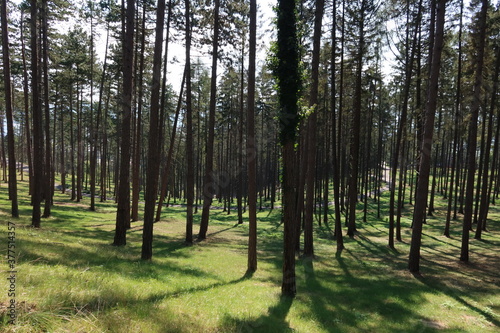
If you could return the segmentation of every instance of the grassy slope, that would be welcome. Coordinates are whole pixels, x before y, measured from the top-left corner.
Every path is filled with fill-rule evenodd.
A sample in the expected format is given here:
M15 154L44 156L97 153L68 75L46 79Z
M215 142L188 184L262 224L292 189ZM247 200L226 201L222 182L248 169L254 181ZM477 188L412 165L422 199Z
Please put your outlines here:
M142 230L140 223L134 223L128 235L128 246L119 248L110 246L113 238L115 212L114 203L99 203L97 212L88 211L88 197L80 204L72 203L67 195L56 194L52 218L42 220L42 230L29 228L31 211L26 196L21 196L21 218L14 220L9 216L6 184L0 184L0 243L2 276L7 276L6 247L8 220L16 223L18 325L6 325L6 306L9 299L5 291L0 294L0 332L288 332L497 332L500 328L500 235L500 215L497 207L491 214L489 224L491 232L485 233L483 241L471 240L471 264L458 263L461 223L453 222L451 240L441 236L445 217L437 214L424 228L421 277L415 277L406 271L410 232L408 228L409 221L404 219L404 243L397 243L395 252L386 247L387 237L386 222L369 215L369 222L358 226L360 234L352 240L346 239L346 250L339 256L335 256L335 245L328 228L317 228L315 248L317 256L316 260L299 259L297 263L298 295L294 300L280 298L282 228L279 224L278 211L259 213L259 270L252 276L246 275L246 225L235 225L236 217L217 211L213 212L207 241L188 247L184 246L184 214L182 208L170 208L161 222L155 224L154 259L148 263L140 260ZM26 193L26 183L21 183L21 193ZM6 278L2 284L7 289Z

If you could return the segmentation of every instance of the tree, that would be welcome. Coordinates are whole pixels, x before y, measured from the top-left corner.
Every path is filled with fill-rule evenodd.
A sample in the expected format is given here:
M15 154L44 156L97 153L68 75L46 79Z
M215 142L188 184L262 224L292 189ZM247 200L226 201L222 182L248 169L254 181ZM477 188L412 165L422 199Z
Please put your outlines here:
M220 0L214 0L214 31L212 47L212 59L210 99L208 121L208 134L206 146L206 154L205 169L203 185L203 208L200 223L200 227L198 236L198 240L205 240L208 228L210 208L217 185L213 176L214 154L214 141L215 115L216 103L217 81L217 69L219 40L219 22Z
M256 35L257 9L256 0L250 0L249 58L248 77L248 90L247 121L247 139L246 143L247 155L248 191L249 230L248 261L247 270L253 273L257 268L257 227L256 206L257 202L256 173L256 157L257 153L256 149L255 126L255 73L256 51Z
M23 91L24 113L24 117L26 137L26 153L28 161L29 185L30 183L29 192L31 195L34 183L33 178L32 145L32 141L30 121L32 117L30 116L29 89L28 67L26 59L26 48L24 38L24 14L27 8L28 4L24 4L19 6L21 11L20 26L21 55L22 59L23 77Z
M332 26L331 38L332 42L331 67L331 83L330 90L332 110L332 165L334 198L335 220L334 234L336 238L337 247L336 251L340 254L344 248L343 241L341 218L340 193L340 180L337 144L337 120L335 109L336 111L336 86L335 82L336 70L336 18L337 0L334 0L332 8L332 15L334 19Z
M469 121L467 147L467 178L465 202L460 261L468 262L469 258L469 234L472 224L474 201L475 176L476 172L476 156L478 121L479 110L481 105L481 93L483 78L484 57L486 38L486 24L488 5L488 0L481 0L482 6L478 18L478 25L479 29L477 49L473 99L471 109ZM479 224L478 228L482 227Z
M191 39L190 0L185 0L185 17L186 25L185 29L186 41L186 66L185 70L186 84L186 150L187 166L186 189L186 200L187 204L186 221L186 235L185 240L187 244L191 244L193 241L193 213L195 178L194 171L194 156L193 123L192 96L191 71ZM173 142L170 143L173 147Z
M141 186L140 180L141 152L143 151L142 144L142 114L144 89L143 85L145 58L146 16L146 10L147 4L143 1L141 29L136 33L140 34L140 49L139 54L135 58L135 62L139 57L139 64L136 87L138 91L135 98L137 102L135 122L135 134L132 157L132 187L131 210L131 221L137 221L139 218L139 201Z
M425 216L429 183L431 151L434 128L434 123L439 87L438 87L444 36L445 8L446 0L433 0L432 5L435 9L436 14L435 23L435 36L433 42L432 54L430 68L430 74L429 85L425 116L425 120L422 144L420 151L420 156L419 175L414 208L412 236L409 259L409 270L413 273L418 273L420 269L420 252L422 231L422 227Z
M278 88L280 137L280 142L282 149L283 167L282 174L284 236L283 268L282 287L281 286L282 295L295 297L296 291L295 258L295 233L298 218L295 214L296 201L295 174L296 153L295 146L299 121L298 103L301 86L301 74L299 68L299 50L296 11L296 2L292 0L279 0L277 11L277 34L276 57L272 65Z
M158 143L160 133L159 114L159 105L161 81L162 48L163 44L163 36L165 12L165 0L159 0L157 7L157 14L155 34L155 40L153 60L153 74L151 88L150 126L149 130L148 147L147 181L146 185L145 198L144 220L143 237L142 252L141 259L146 260L151 259L152 255L153 226L154 222L154 214L158 189L159 166L160 150Z
M7 138L9 166L9 198L11 201L11 214L14 218L19 216L18 206L17 189L16 161L15 152L15 145L13 119L12 92L11 77L9 44L7 14L7 5L6 1L2 1L0 8L0 15L2 31L3 70L5 94L5 101L7 124Z
M130 222L130 183L129 179L130 165L130 147L132 94L133 80L132 82L133 67L133 58L134 40L133 40L135 9L135 0L127 0L125 32L123 38L123 78L122 115L120 168L118 190L118 198L115 233L114 241L113 245L118 246L126 245L126 232L127 226Z
M415 18L415 22L413 34L410 38L410 25L407 21L407 31L406 35L409 39L405 41L407 46L405 51L404 60L405 58L404 68L404 72L403 103L396 136L395 151L393 155L393 160L391 168L391 181L389 211L389 240L388 244L390 248L394 248L394 221L395 199L396 185L398 165L404 154L404 144L402 144L403 134L406 133L406 128L408 109L408 102L409 98L416 50L418 38L417 38L420 25L421 15L422 1L420 0L418 4L418 13ZM400 179L399 193L401 193L402 186L402 180ZM402 203L398 201L398 208L402 206ZM409 5L406 11L410 12Z
M363 84L362 80L363 76L363 66L367 50L367 29L370 18L376 11L376 6L373 0L362 0L359 8L357 20L357 51L354 59L356 68L355 76L353 101L351 118L349 151L350 159L349 191L348 194L349 205L348 228L347 235L352 238L356 230L356 206L358 195L358 176L360 163L359 162L362 105L362 100Z
M455 114L453 136L451 173L450 178L448 197L448 204L445 228L443 233L446 237L450 237L450 227L452 207L454 197L453 194L454 186L458 191L458 184L454 185L458 182L458 176L455 182L455 171L459 177L458 148L460 127L459 125L461 109L462 87L462 65L463 61L462 52L463 18L463 1L460 1L460 17L458 37L458 57L457 72L455 96L455 104L454 102ZM454 209L455 213L455 219L456 217L456 209ZM455 194L455 201L457 197Z
M32 226L36 228L40 228L41 216L41 204L42 198L43 176L44 165L43 156L43 151L44 143L42 125L43 127L42 112L40 101L39 78L38 39L38 28L37 24L38 8L36 0L30 0L30 10L31 16L30 21L31 43L31 83L33 122L33 182L32 203L33 207L32 214Z
M313 50L311 68L312 68L311 77L312 80L309 98L309 107L313 108L308 120L308 129L307 146L308 154L306 182L307 202L306 201L304 236L304 256L310 257L314 256L313 241L313 233L314 203L315 191L314 187L315 183L316 167L316 135L317 127L316 125L317 119L319 79L319 68L321 43L322 23L324 8L324 0L317 0L314 23Z
M43 216L45 218L50 217L51 211L53 188L52 178L52 156L51 151L50 116L49 87L49 71L48 66L49 58L48 51L49 53L48 38L48 10L47 1L43 0L41 8L42 45L42 60L43 82L44 113L45 147L44 183L43 194L45 201Z

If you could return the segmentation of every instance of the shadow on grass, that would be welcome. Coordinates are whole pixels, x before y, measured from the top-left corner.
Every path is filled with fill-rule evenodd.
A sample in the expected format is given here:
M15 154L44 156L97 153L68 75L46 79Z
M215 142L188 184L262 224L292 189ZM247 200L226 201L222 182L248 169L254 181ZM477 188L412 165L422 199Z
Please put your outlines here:
M268 308L267 313L256 318L244 319L239 318L226 314L224 318L222 319L221 324L223 331L232 332L287 332L292 330L286 318L292 306L294 299L288 296L280 296L276 304Z
M421 275L415 275L415 278L436 292L441 292L445 293L450 297L470 310L474 312L483 317L491 323L500 329L500 322L495 314L484 310L475 305L468 301L462 296L463 292L449 286L450 285L445 284L437 279L432 279L426 278ZM485 290L486 294L489 290Z

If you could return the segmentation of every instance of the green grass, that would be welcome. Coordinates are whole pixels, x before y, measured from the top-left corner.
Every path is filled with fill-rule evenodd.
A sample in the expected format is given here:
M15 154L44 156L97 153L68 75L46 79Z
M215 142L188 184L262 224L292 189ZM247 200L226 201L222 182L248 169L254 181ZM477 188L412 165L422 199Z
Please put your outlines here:
M444 221L440 208L424 227L421 268L423 275L415 277L406 270L410 234L409 218L402 219L404 243L396 243L396 250L387 248L387 216L376 220L374 205L370 210L367 223L358 223L359 234L353 239L345 238L346 249L340 256L335 254L335 243L327 226L316 228L315 248L316 259L297 259L297 298L280 298L282 232L278 210L259 212L258 269L253 275L246 274L247 224L237 225L236 210L229 215L218 210L212 212L207 240L191 246L184 246L185 215L182 207L164 209L163 220L155 225L153 261L140 261L142 231L141 222L134 223L127 235L127 247L112 247L116 209L113 203L97 203L97 212L88 211L89 199L85 197L82 203L72 203L67 195L56 193L52 218L42 220L42 229L36 230L29 226L31 213L25 181L20 186L21 219L10 219L6 183L0 186L0 243L3 292L0 297L0 332L301 332L497 332L500 328L500 306L499 209L493 206L489 224L490 232L484 234L484 241L471 240L471 263L459 263L461 224L457 221L452 222L452 239L442 236ZM8 325L7 306L10 299L7 295L7 224L10 220L16 224L17 279L16 283L17 325Z

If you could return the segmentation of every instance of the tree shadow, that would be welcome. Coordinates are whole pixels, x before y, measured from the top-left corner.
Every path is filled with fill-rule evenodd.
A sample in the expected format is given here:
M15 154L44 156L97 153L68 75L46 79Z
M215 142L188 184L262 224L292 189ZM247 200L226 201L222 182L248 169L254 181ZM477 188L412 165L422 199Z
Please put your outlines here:
M269 307L266 314L258 317L257 318L243 319L226 314L224 318L221 321L221 325L224 329L224 331L231 332L287 332L292 330L286 318L293 304L294 298L287 296L280 296L277 303Z
M483 317L491 323L500 329L500 322L495 314L488 311L485 311L467 301L462 295L461 297L462 292L455 288L453 288L437 279L430 279L420 274L414 274L415 278L431 289L435 292L441 292L452 298L456 301L472 311ZM485 290L485 294L489 292L489 290Z

